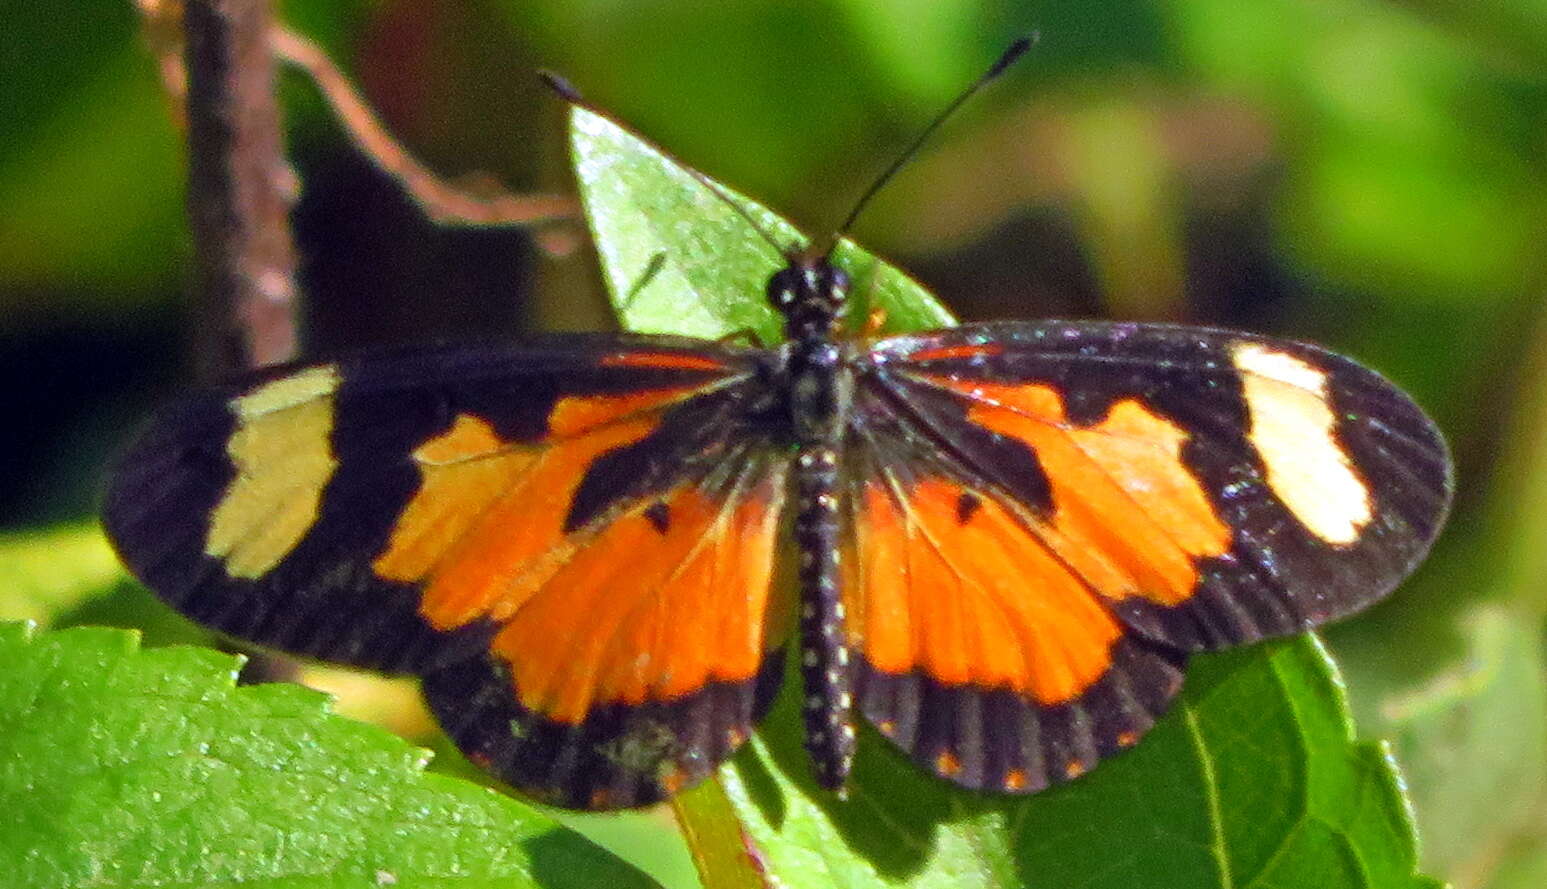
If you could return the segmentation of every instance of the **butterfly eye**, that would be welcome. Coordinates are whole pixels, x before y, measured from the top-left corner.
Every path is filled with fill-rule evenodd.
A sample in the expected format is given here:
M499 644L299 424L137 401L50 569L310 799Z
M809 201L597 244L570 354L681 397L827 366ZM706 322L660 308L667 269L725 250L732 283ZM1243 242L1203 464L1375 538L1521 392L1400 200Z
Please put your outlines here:
M766 290L766 297L769 303L777 309L785 309L795 301L799 282L790 269L786 268L774 273L769 279Z

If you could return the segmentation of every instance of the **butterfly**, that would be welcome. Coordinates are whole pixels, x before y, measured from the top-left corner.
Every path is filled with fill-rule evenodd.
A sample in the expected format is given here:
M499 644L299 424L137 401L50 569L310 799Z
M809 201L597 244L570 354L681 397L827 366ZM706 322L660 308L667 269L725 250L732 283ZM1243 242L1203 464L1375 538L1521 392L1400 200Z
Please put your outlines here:
M782 249L764 293L785 334L776 344L645 334L568 334L517 342L417 347L262 369L232 384L183 396L154 417L116 465L103 510L106 531L129 568L177 610L221 632L292 653L419 677L436 718L469 758L539 801L603 811L652 803L701 781L744 743L768 709L792 655L802 685L805 743L819 785L841 791L854 756L859 715L927 770L968 789L1027 794L1076 777L1140 739L1180 690L1187 655L1305 631L1377 602L1418 565L1444 521L1453 483L1444 439L1410 398L1370 369L1314 345L1206 327L1098 321L999 321L887 336L848 323L855 287L836 241ZM741 201L716 189L714 195L755 225ZM614 126L574 99L589 125Z

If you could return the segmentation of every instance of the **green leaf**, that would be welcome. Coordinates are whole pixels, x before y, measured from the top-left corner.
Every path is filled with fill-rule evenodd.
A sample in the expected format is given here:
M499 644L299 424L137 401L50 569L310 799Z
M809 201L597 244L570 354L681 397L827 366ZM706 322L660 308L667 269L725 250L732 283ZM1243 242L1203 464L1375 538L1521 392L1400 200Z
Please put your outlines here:
M1198 659L1176 709L1139 746L1073 784L1029 798L967 794L923 774L872 731L865 733L848 802L814 789L801 748L797 690L792 681L756 739L721 774L744 828L760 847L761 861L774 883L793 886L972 886L1405 887L1438 885L1416 874L1412 820L1393 764L1382 746L1356 743L1335 668L1314 636ZM669 158L600 115L577 109L572 132L581 187L609 282L627 327L712 337L751 328L766 342L777 341L777 318L762 302L763 283L781 261L714 192ZM852 246L838 260L865 262L855 279L873 281L868 303L885 308L894 330L947 324L948 313L910 280ZM733 196L780 244L795 237L792 226L738 195Z
M572 120L573 151L580 188L616 310L625 327L638 332L671 333L711 339L750 332L767 344L782 340L780 318L763 297L769 276L786 262L774 247L751 230L746 220L687 169L634 134L599 114L577 107ZM873 305L886 309L885 331L905 331L953 324L951 315L929 293L909 277L846 240L834 256L853 278L851 318L863 321ZM782 249L805 244L795 226L749 199L721 186L723 196L738 203Z
M864 732L849 801L840 803L814 789L801 760L797 700L788 697L726 783L772 871L790 885L838 884L853 887L981 887L1038 886L1121 887L1427 887L1439 884L1416 875L1412 823L1393 764L1381 745L1354 742L1334 667L1315 637L1308 636L1196 659L1177 705L1134 750L1113 758L1079 781L1024 799L964 793L926 776L872 731Z
M277 889L364 887L652 886L642 875L523 804L467 782L423 773L427 754L380 729L331 715L322 694L284 683L237 688L233 681L241 659L198 647L140 650L136 634L90 627L35 635L22 624L0 625L0 807L7 825L0 833L0 870L7 884L42 889L86 886Z

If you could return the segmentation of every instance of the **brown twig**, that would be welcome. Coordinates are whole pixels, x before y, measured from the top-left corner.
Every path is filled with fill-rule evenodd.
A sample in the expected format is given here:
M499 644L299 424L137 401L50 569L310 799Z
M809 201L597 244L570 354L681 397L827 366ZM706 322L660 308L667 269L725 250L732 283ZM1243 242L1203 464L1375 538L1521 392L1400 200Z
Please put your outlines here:
M305 72L322 94L359 150L382 170L395 179L433 221L446 225L511 226L575 221L579 216L579 203L573 196L544 194L512 195L491 185L489 194L475 195L449 185L410 155L388 132L366 102L321 48L306 38L277 25L270 34L275 55ZM562 240L548 240L542 245L551 252L569 252L559 247L574 240L572 234Z
M276 57L298 69L313 82L357 148L380 169L397 181L431 220L444 225L495 226L530 226L539 247L552 256L566 256L578 246L580 209L578 200L571 195L509 193L485 177L479 184L482 194L453 186L424 166L393 138L364 99L322 49L307 38L273 22L268 33ZM165 90L175 101L182 102L188 82L183 62L182 0L135 0L144 20L143 36L157 60Z
M292 358L297 344L294 303L296 257L287 217L296 191L295 178L283 156L279 115L274 96L274 59L269 45L270 11L268 0L187 0L184 11L187 133L189 160L187 200L194 246L200 318L199 370L207 380L241 367L267 364Z

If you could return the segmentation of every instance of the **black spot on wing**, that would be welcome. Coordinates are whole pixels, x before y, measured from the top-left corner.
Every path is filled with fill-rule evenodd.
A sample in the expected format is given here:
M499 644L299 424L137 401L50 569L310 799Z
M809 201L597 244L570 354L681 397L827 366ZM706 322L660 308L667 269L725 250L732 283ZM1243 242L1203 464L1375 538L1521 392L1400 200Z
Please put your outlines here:
M668 505L660 500L646 508L643 514L657 532L663 535L667 533L670 526L670 511Z
M968 524L976 513L981 509L982 503L980 498L970 491L963 491L957 500L956 509L956 518L958 523L964 525Z

